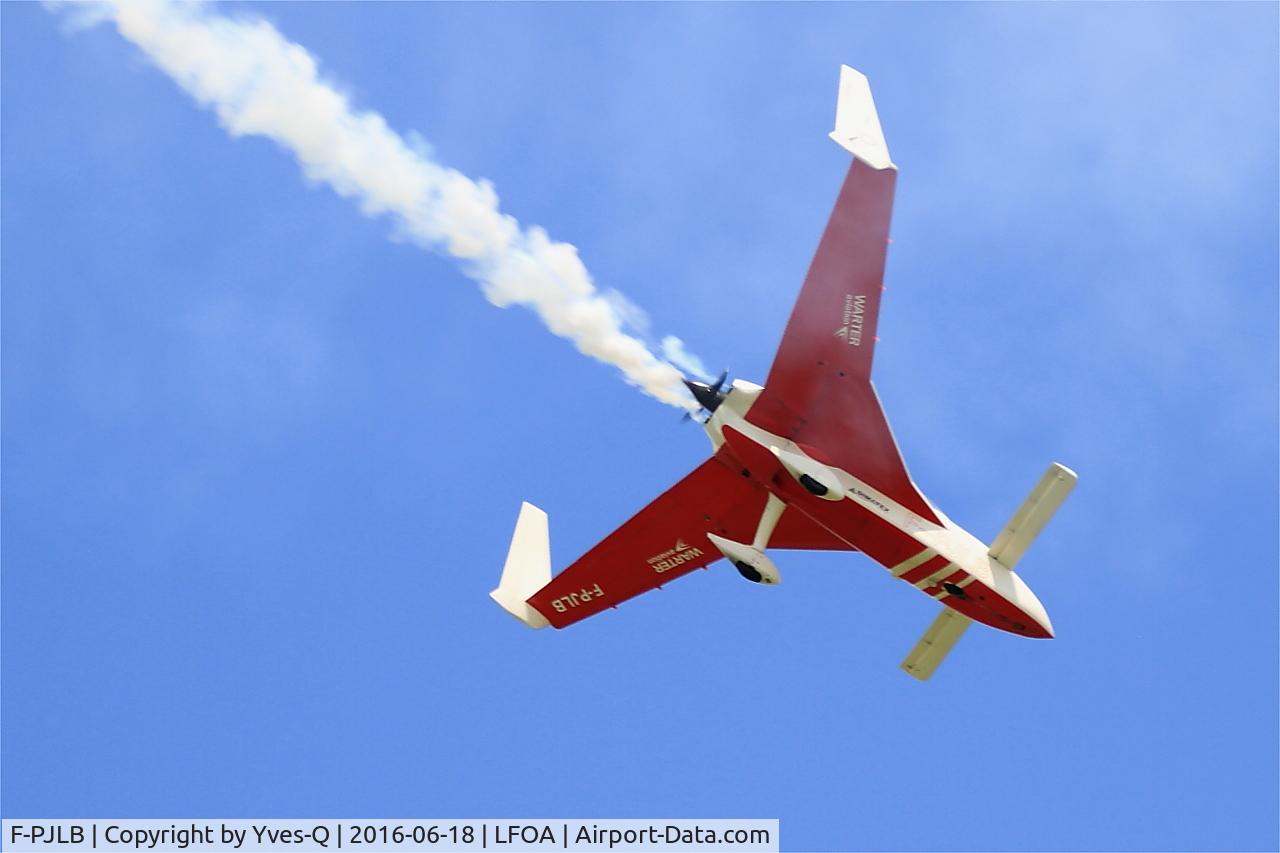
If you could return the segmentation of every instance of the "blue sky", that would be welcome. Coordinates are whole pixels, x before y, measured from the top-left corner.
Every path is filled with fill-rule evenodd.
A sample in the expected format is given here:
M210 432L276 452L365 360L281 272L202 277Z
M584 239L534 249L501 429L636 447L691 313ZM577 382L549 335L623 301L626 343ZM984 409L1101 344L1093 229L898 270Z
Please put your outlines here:
M1277 7L1273 5L640 5L278 4L221 7L234 15L261 15L312 53L354 104L426 139L439 162L494 184L504 211L576 246L598 285L620 291L715 368L761 382L848 161L828 138L841 62L868 73L900 178L874 378L916 481L958 524L991 538L1052 459L1077 469L1081 484L1020 568L1051 614L1058 639L1037 643L975 628L927 685L896 669L935 607L860 555L778 554L783 586L755 588L723 564L562 632L526 630L489 601L521 499L550 512L554 563L561 568L707 455L702 432L545 330L528 311L490 306L456 263L397 237L395 225L306 180L289 154L262 138L233 137L108 25L77 31L37 4L1 6L3 219L3 812L4 816L780 817L785 849L1276 849L1278 816L1277 489Z

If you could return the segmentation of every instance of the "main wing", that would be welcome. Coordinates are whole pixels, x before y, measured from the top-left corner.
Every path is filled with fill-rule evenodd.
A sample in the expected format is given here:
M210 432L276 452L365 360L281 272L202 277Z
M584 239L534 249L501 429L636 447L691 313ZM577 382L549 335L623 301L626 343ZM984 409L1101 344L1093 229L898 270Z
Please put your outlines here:
M750 541L768 496L763 487L746 478L719 456L713 456L668 490L527 599L527 603L555 627L562 628L685 575L718 559L721 555L705 536L711 532L730 539ZM849 546L799 512L783 514L771 539L770 547L788 549L849 550Z
M910 479L870 380L875 345L897 171L889 159L865 77L846 67L842 71L840 101L834 138L855 155L789 320L762 395L748 417L762 427L806 445L816 457L844 469L923 516L938 520Z
M777 396L799 414L807 413L819 399L829 378L869 382L875 345L896 176L895 169L876 170L857 159L851 165L788 322L765 387L771 396Z

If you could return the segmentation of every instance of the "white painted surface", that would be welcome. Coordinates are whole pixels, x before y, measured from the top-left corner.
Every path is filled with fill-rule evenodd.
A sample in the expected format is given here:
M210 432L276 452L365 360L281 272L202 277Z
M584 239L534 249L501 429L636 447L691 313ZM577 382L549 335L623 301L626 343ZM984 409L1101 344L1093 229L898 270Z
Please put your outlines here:
M1078 479L1075 472L1056 462L1051 464L1038 483L1002 530L991 546L990 555L1004 566L1013 569L1073 489Z
M842 66L835 127L829 136L856 157L876 169L894 168L881 127L867 77L849 66Z
M498 588L489 593L491 597L511 615L533 628L545 627L549 622L525 602L551 580L551 565L547 513L528 502L523 502Z
M900 665L902 669L921 681L928 680L972 622L968 617L948 608L944 608Z
M780 583L780 574L770 558L765 555L762 551L752 546L730 540L715 534L708 533L707 537L716 548L732 563L745 563L753 568L762 575L762 585L775 585Z

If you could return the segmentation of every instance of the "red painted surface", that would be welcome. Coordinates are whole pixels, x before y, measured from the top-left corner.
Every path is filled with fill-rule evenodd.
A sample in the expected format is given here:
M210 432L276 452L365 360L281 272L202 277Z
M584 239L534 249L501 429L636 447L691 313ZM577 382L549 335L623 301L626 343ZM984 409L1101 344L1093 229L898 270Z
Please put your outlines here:
M946 593L945 584L957 585L968 576L966 572L962 570L958 570L936 580L934 584L923 589L926 594L932 597Z
M1011 602L991 590L979 581L975 581L964 588L965 598L949 595L942 599L943 603L966 616L991 627L1030 638L1048 639L1054 636L1049 633L1030 616L1022 611Z
M784 520L793 513L807 516L816 524L846 544L846 548L860 550L883 565L895 565L919 552L923 546L878 516L849 500L829 501L816 497L803 488L777 461L771 452L730 427L724 427L725 445L721 453L728 449L744 468L788 504L788 509L783 515Z
M748 415L750 421L769 431L813 448L825 462L839 467L931 521L939 521L910 478L870 380L880 305L896 174L892 169L878 171L856 159L849 171L790 318L762 395Z
M666 583L722 557L706 537L709 532L740 542L751 542L767 499L767 491L761 483L744 475L730 454L713 456L603 540L527 601L555 627L564 627ZM784 512L770 540L771 549L850 550L849 546L800 513Z
M856 160L848 173L786 329L765 388L746 415L751 423L794 443L815 460L842 469L926 519L942 523L911 480L869 377L875 346L896 174L892 169L878 171ZM738 542L751 543L769 492L787 503L768 549L860 550L888 568L919 554L924 545L873 510L853 500L827 501L809 493L781 466L769 450L726 425L724 446L713 456L571 565L528 601L556 627L563 627L705 566L722 556L706 537L711 532ZM1026 636L1050 636L1035 620L979 582L968 583L962 596L944 592L943 583L958 584L969 576L958 568L926 590L948 606L986 625ZM949 564L945 556L936 556L901 576L907 583L919 582Z
M934 556L919 566L901 575L901 579L913 585L918 582L923 580L935 572L945 567L949 561L945 556Z

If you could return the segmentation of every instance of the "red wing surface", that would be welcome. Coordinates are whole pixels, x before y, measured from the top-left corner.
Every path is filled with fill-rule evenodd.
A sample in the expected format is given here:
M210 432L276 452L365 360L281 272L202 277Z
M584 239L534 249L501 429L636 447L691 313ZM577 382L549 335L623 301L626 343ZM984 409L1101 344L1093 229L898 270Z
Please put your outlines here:
M771 394L780 391L788 407L802 414L809 409L824 373L866 380L870 379L896 176L894 169L877 170L856 159L850 168L790 318L766 384Z
M938 520L910 479L870 381L897 170L893 168L878 170L856 158L848 173L792 313L762 395L748 417L762 427L806 445L817 458L844 469L928 519Z
M647 591L663 585L721 557L720 553L705 537L709 531L740 542L750 542L767 498L764 488L741 475L737 468L714 455L563 571L527 601L556 628L562 628ZM771 549L849 550L848 546L799 512L784 512L770 541Z

